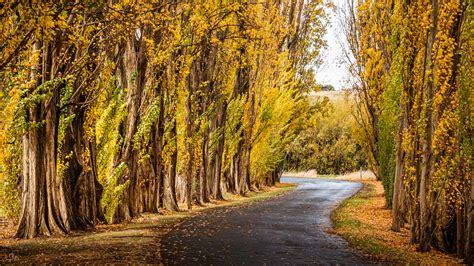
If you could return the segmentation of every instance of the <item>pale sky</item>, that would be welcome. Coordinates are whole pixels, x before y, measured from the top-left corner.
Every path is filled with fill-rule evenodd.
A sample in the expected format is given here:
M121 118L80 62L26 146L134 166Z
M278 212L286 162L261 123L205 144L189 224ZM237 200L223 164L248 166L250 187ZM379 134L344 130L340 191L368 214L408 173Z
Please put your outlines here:
M325 37L327 44L327 48L322 51L322 55L323 63L316 73L316 82L322 85L333 85L336 90L338 90L346 88L347 79L349 78L349 73L346 66L341 63L343 54L342 52L341 43L344 39L342 31L338 17L333 9L327 9L327 13L329 14L329 23ZM331 0L337 8L342 7L344 0Z

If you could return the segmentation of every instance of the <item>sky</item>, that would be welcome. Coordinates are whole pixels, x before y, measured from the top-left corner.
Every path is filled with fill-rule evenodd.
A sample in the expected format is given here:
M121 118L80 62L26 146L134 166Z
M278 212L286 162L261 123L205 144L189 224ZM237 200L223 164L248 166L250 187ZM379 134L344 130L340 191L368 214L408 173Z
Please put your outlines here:
M346 66L340 63L343 55L340 43L344 40L340 23L338 17L333 9L327 9L329 16L329 23L325 37L327 44L327 48L322 51L322 55L323 63L316 73L316 80L318 84L327 85L333 85L336 90L340 90L346 88L347 79L349 78L349 73ZM342 6L345 0L331 0L337 8Z

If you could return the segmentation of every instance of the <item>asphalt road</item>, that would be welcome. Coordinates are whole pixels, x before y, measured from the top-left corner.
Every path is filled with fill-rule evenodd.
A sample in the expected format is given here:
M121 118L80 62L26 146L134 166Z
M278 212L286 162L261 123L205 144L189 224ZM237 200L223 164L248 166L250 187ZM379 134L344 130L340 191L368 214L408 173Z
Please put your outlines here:
M292 192L278 198L252 204L244 207L224 208L212 210L181 223L177 228L169 233L162 239L161 248L161 258L166 265L268 265L335 264L368 264L362 256L350 248L345 240L338 236L326 232L331 226L330 213L345 199L357 192L362 184L347 181L303 178L282 178L282 182L298 183L298 187Z

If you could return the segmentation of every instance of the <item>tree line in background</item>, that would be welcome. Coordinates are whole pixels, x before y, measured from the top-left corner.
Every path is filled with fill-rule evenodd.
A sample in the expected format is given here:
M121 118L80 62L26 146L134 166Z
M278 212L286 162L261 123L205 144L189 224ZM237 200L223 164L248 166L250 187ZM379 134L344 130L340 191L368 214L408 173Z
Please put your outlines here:
M358 171L362 168L367 169L367 159L361 145L358 140L356 127L359 126L353 114L355 108L353 98L350 92L344 91L333 92L322 86L321 92L311 97L313 106L317 110L308 122L307 128L301 131L293 141L288 149L287 157L285 161L285 168L292 171L301 171L314 170L321 175L335 175L348 173Z
M2 203L8 216L18 219L17 237L28 238L90 228L100 222L118 222L131 219L145 212L158 212L160 208L176 211L180 202L187 208L223 197L223 192L243 194L262 185L271 185L279 180L288 146L305 127L314 110L304 94L315 86L312 68L323 44L324 14L321 2L316 0L227 1L223 0L190 1L182 0L158 0L136 1L118 0L90 1L0 1L0 7L0 105L2 110L0 124Z
M441 0L387 1L368 0L364 1L348 1L343 16L348 46L346 59L351 62L351 72L358 79L354 87L358 104L358 113L362 138L371 169L384 184L387 205L393 209L393 230L399 231L404 227L409 228L411 242L417 244L420 251L428 251L431 245L447 252L457 253L461 257L473 257L473 202L474 198L473 165L473 140L474 130L472 93L473 83L474 30L473 26L474 4L472 0Z

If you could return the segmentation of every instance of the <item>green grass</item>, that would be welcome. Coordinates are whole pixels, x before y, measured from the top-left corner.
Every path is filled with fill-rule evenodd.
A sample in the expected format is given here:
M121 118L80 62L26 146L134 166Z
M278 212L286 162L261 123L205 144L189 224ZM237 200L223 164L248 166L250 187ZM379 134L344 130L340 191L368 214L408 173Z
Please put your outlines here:
M353 218L350 213L344 211L348 208L359 208L367 204L369 204L371 197L375 196L376 191L375 186L368 184L364 184L364 186L357 194L350 198L345 200L332 214L332 218L335 230L341 235L353 246L369 255L374 255L379 258L385 258L383 259L403 263L411 263L416 262L411 259L402 252L401 251L391 247L385 243L382 239L378 239L375 237L370 237L370 238L359 233L361 229L377 230L376 228L372 228L371 226Z
M448 265L461 263L453 256L440 254L437 252L421 253L416 251L416 247L410 244L397 233L391 231L387 226L391 221L390 210L381 210L384 199L383 196L376 186L370 183L364 183L363 188L351 198L345 200L332 214L335 232L343 237L354 247L382 263L387 262L401 264L424 264L431 265L444 264ZM408 237L406 230L403 237Z
M364 226L364 224L357 220L349 218L350 217L344 217L341 219L339 219L334 222L334 226L336 229L341 228L349 227L353 229L363 228Z
M394 261L402 263L415 263L407 257L403 253L396 249L383 244L378 240L371 239L365 238L361 238L355 235L347 234L343 235L350 243L366 253L373 255L380 256L387 258L392 258Z

